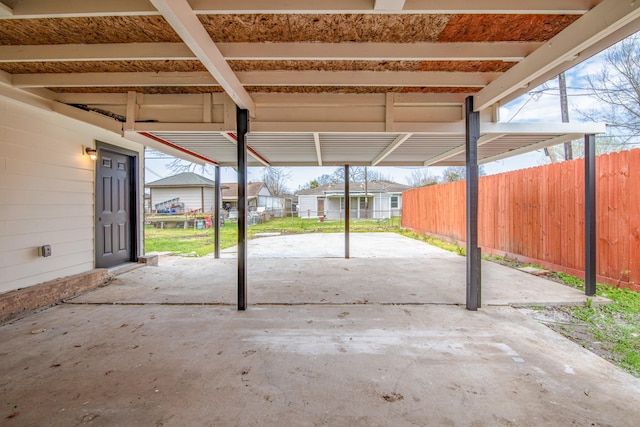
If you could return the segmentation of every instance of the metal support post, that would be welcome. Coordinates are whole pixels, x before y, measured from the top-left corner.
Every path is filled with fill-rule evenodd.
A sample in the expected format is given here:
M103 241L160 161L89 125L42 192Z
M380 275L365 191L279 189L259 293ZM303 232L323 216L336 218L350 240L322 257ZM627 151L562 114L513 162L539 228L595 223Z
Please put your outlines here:
M220 223L221 195L220 173L220 169L219 165L214 167L215 173L215 182L214 211L214 215L212 219L213 224L214 228L214 255L215 259L220 259Z
M350 247L349 236L350 232L349 228L350 224L350 195L349 180L350 182L349 173L349 165L345 165L344 170L345 181L344 185L345 193L345 259L350 259Z
M247 277L247 148L246 137L249 125L248 110L237 108L237 162L238 168L237 172L238 176L238 272L237 280L238 290L238 310L245 310L247 306L247 285L246 281Z
M466 117L466 185L466 238L467 282L466 309L476 311L481 305L481 272L480 268L481 258L478 246L478 178L477 147L480 131L479 113L473 111L473 97L468 96L465 103Z
M595 144L595 135L585 135L584 143L585 161L585 294L592 297L596 292L596 167Z

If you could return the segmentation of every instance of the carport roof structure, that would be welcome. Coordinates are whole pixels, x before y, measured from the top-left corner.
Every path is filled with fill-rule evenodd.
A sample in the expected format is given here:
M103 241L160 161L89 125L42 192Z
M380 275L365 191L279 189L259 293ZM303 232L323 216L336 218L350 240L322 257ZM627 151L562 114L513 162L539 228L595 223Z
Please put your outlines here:
M508 124L499 121L499 107L640 29L640 2L632 0L357 0L298 1L280 0L130 0L124 1L0 0L0 94L99 126L150 147L197 162L238 167L239 230L238 251L238 309L246 308L246 166L344 165L348 177L348 165L467 165L467 309L474 310L480 306L480 252L477 246L478 164L572 140L585 135L586 222L586 293L595 293L595 187L594 134L604 132L604 124ZM349 199L345 196L345 258L349 257Z
M353 165L464 165L464 99L472 95L474 110L481 113L478 161L482 163L604 131L604 124L516 124L499 122L498 107L623 38L640 29L640 3L616 0L446 0L333 0L329 1L133 0L128 1L0 0L0 91L108 129L155 148L191 160L229 166L236 166L235 106L249 111L251 122L248 138L249 165L298 165L302 166Z

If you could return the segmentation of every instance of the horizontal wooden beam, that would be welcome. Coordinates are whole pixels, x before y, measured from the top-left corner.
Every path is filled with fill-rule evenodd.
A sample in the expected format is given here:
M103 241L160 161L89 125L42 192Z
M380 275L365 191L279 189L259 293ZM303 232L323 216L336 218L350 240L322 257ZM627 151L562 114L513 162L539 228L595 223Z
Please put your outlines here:
M425 13L437 13L442 14L463 13L484 14L488 13L513 14L583 14L600 1L598 0L469 0L450 0L444 1L422 0L407 0L402 9L391 10L384 8L376 9L374 0L325 0L321 2L313 0L299 0L295 2L288 0L274 0L267 2L260 0L190 0L191 6L196 14L231 14L272 13L313 14L382 13L402 13L406 14ZM79 1L57 0L20 0L12 9L12 15L0 15L0 18L42 18L96 16L158 15L158 13L147 0L89 0Z
M426 43L305 43L220 43L216 45L226 60L407 60L424 61L428 60L467 61L485 61L492 60L512 62L519 61L542 45L538 42L496 42ZM55 45L12 45L0 46L0 62L41 62L148 60L197 60L196 55L183 43L116 43L95 45L79 44Z
M186 73L174 72L131 72L118 72L114 73L57 73L35 74L13 74L13 82L16 87L84 87L88 86L97 87L142 86L220 86L209 72L190 72Z
M482 88L498 77L501 73L457 72L412 72L400 71L394 72L360 71L250 71L236 73L241 85L262 86L408 86L431 87L473 87ZM13 84L17 87L113 87L136 86L221 86L209 72L115 72L113 73L61 73L17 74L13 75Z

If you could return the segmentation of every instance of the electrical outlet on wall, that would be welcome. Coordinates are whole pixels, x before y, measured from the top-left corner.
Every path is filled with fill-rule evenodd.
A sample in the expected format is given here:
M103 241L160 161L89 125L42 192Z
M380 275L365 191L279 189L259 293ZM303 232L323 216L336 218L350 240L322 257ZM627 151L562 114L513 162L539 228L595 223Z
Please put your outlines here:
M52 252L51 245L44 245L39 248L39 252L40 256L44 257L48 257L52 255Z

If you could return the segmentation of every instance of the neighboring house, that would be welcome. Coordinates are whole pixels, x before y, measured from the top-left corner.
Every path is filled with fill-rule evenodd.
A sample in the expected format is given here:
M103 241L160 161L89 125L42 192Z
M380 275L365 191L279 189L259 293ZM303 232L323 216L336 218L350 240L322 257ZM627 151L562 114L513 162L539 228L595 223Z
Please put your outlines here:
M285 214L286 202L285 198L272 195L264 182L252 182L247 184L247 196L248 210L261 212L265 211L270 213L273 217L280 217ZM223 183L222 197L223 207L228 206L233 211L237 211L238 195L238 188L237 183ZM230 215L233 219L233 214Z
M365 183L350 183L350 218L372 218L381 219L401 215L402 203L402 192L410 188L406 185L384 181L374 181L367 183L367 193L365 193ZM329 184L298 192L298 216L302 218L315 218L323 216L329 219L337 219L344 218L345 200L344 184Z
M151 213L209 213L214 211L215 197L215 182L205 177L192 172L185 172L146 184L146 188L150 189L151 207ZM224 191L224 185L221 190Z

